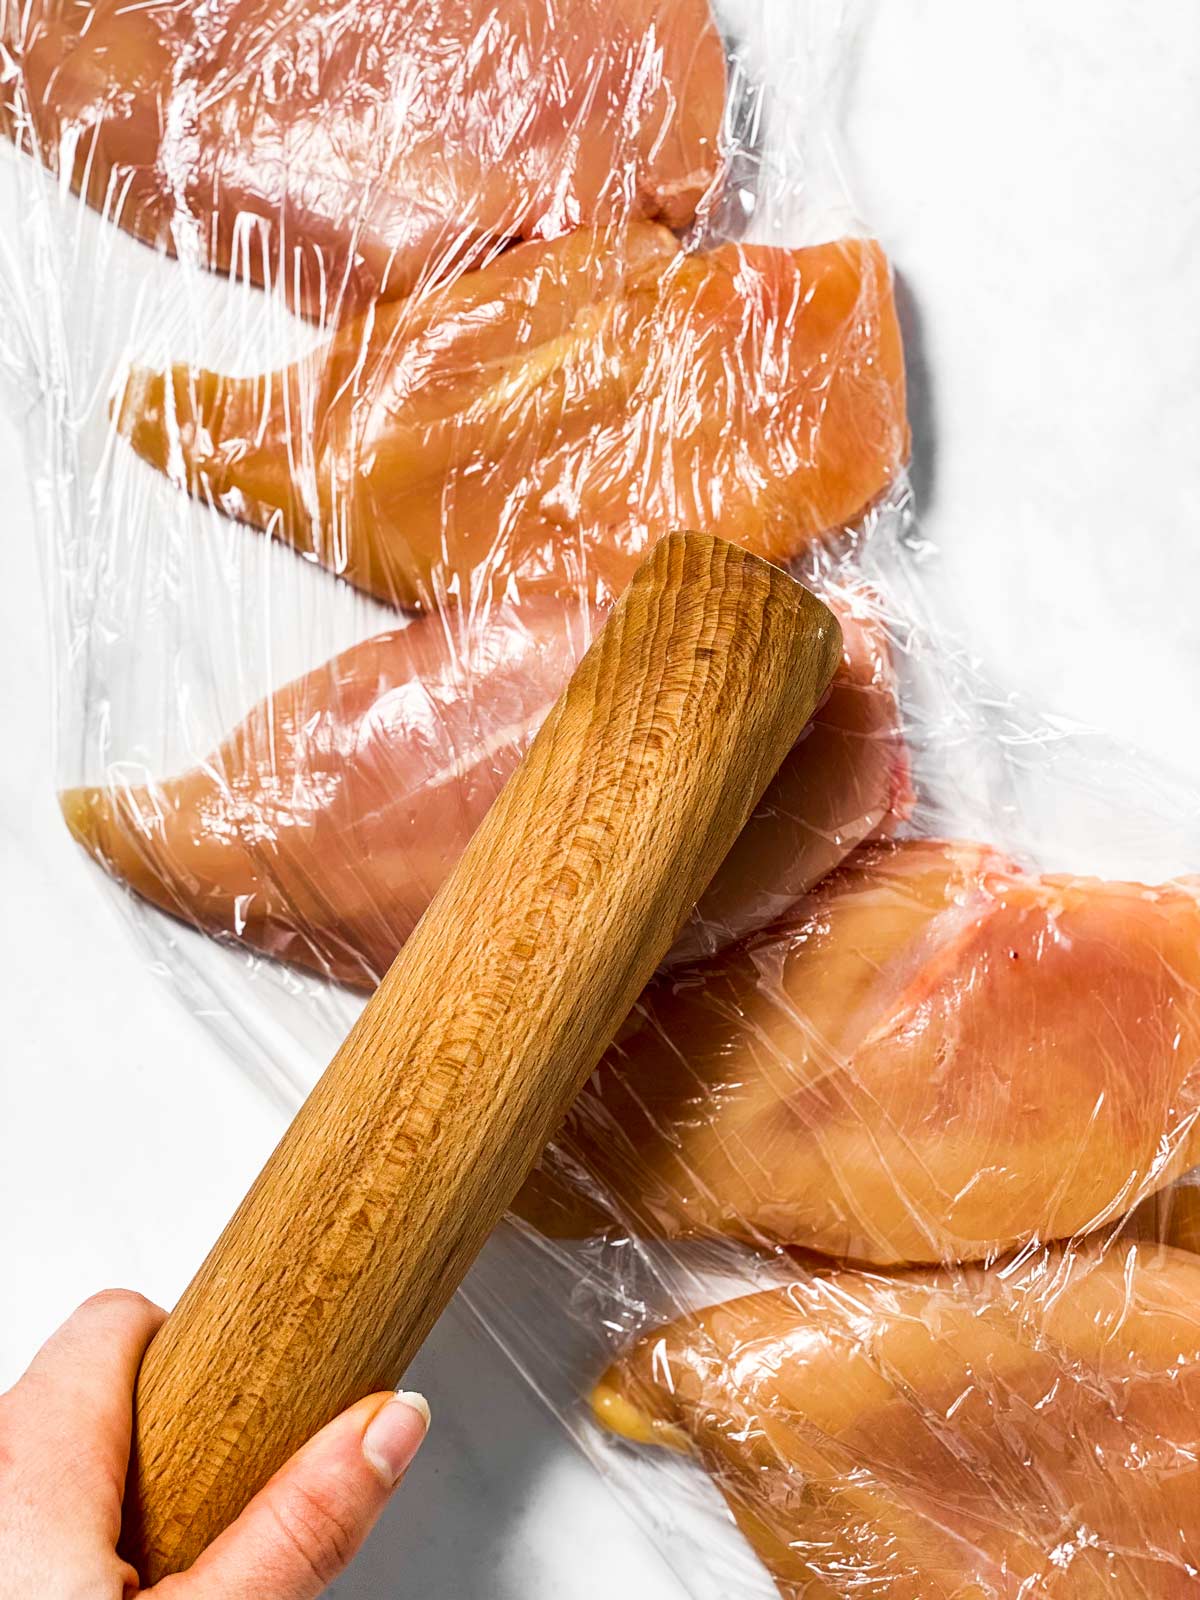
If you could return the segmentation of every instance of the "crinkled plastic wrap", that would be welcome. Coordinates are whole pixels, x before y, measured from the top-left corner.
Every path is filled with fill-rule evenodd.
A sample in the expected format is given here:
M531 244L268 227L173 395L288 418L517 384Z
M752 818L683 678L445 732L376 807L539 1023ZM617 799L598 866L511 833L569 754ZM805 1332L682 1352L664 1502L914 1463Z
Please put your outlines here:
M126 7L103 0L0 0L0 174L23 218L19 238L0 242L3 372L28 428L55 636L63 819L133 918L147 952L264 1086L293 1103L313 1079L457 859L644 551L668 529L700 526L786 565L829 600L843 626L844 660L832 688L467 1283L469 1304L659 1539L692 1594L711 1597L1183 1597L1200 1585L1200 1194L1200 879L1191 878L1197 798L1120 747L1042 716L992 684L937 621L910 499L904 361L890 262L854 217L839 184L830 85L845 46L834 4L787 0L355 0Z

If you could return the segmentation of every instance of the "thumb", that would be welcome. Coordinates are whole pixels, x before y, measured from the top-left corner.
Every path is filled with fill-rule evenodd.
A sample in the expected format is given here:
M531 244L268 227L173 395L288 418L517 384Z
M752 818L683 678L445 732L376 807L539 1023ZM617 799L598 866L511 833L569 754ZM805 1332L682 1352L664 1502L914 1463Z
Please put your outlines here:
M369 1396L332 1421L279 1470L228 1529L215 1540L187 1572L166 1579L144 1594L157 1600L262 1600L314 1600L342 1571L357 1552L422 1443L428 1427L429 1408L421 1395L400 1392Z

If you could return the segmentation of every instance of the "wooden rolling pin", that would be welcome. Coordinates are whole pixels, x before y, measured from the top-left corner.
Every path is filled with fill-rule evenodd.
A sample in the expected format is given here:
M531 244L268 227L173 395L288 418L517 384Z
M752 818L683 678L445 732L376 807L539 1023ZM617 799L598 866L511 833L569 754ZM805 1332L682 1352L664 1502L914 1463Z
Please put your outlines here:
M785 573L725 542L691 534L664 538L642 565L496 804L148 1351L138 1381L122 1549L147 1585L188 1566L288 1456L332 1417L368 1392L393 1387L554 1131L821 698L841 653L837 621Z

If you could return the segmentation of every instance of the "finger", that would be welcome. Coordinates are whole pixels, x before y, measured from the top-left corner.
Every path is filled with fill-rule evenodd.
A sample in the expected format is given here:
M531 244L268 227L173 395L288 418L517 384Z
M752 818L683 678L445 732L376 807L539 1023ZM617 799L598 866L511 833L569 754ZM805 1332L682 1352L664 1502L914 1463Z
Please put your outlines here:
M158 1600L262 1600L315 1600L342 1571L360 1547L424 1439L428 1424L428 1407L420 1395L376 1394L357 1404L325 1427L272 1478L229 1529L219 1536L187 1572L165 1580L149 1592Z
M22 1378L0 1401L0 1434L19 1459L23 1490L37 1514L71 1518L115 1543L129 1451L133 1389L142 1355L166 1314L140 1295L118 1290L102 1292L85 1302L43 1346Z

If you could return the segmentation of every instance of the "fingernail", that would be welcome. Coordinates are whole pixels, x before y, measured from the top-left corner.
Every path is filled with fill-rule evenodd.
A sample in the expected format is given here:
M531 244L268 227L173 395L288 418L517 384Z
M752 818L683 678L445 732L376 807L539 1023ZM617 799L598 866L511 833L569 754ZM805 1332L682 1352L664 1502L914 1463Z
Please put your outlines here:
M411 1463L429 1428L430 1410L426 1399L418 1393L398 1391L380 1409L371 1420L364 1433L362 1444L364 1455L371 1467L389 1488L395 1485Z

